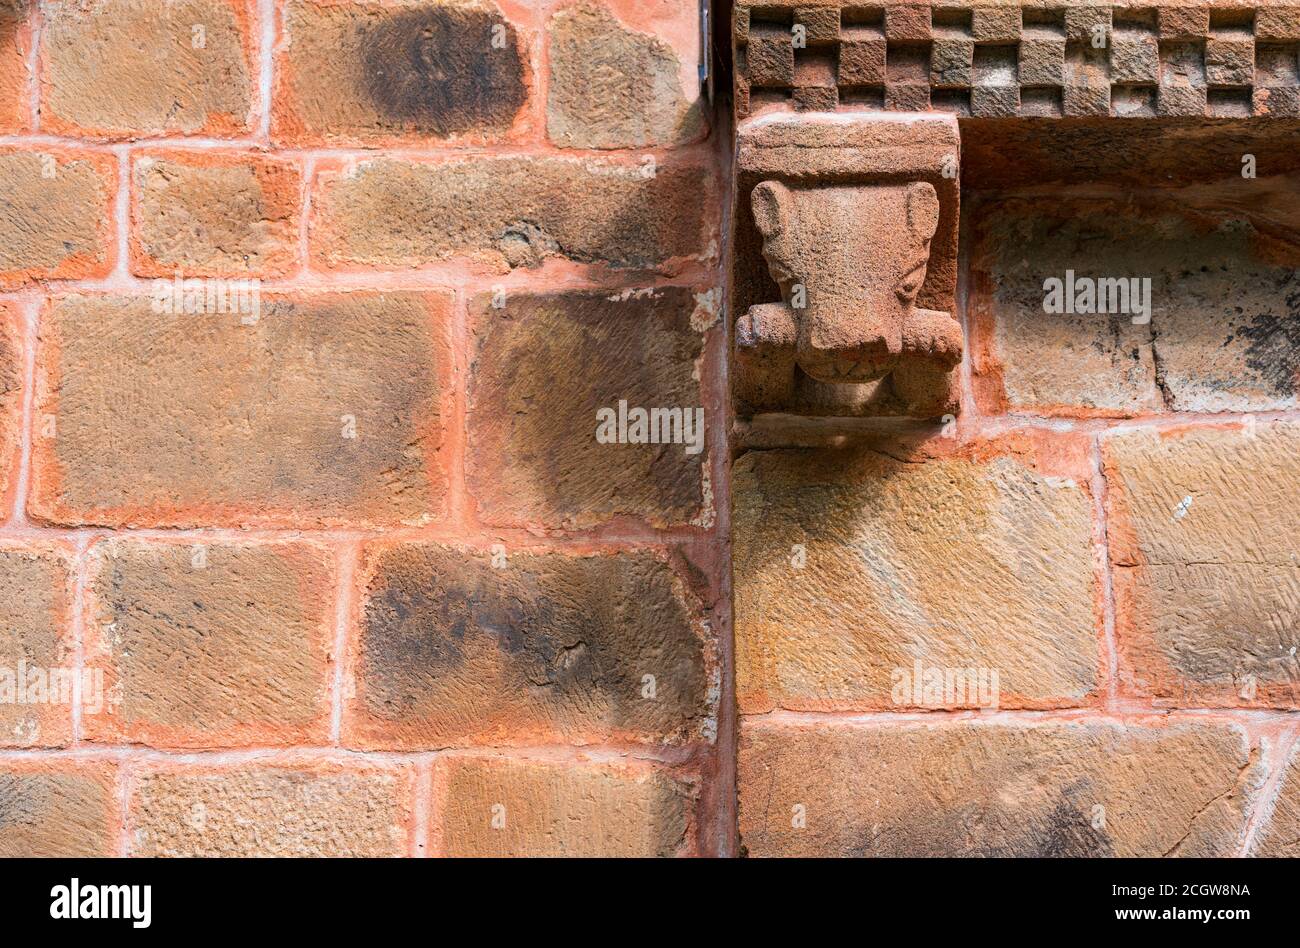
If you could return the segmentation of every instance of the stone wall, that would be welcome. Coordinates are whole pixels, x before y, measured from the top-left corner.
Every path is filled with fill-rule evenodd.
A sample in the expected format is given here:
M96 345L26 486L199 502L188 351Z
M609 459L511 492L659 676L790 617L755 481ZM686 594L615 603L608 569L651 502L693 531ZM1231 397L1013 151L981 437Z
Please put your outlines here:
M713 4L716 43L737 53L711 63L715 103L702 92L699 10L694 0L0 0L0 855L1291 855L1300 836L1300 403L1300 13L1282 4L959 2L896 5L797 0ZM763 259L788 207L755 224L748 203L767 172L736 152L748 127L800 156L800 188L827 172L824 130L776 122L820 116L858 160L877 147L876 171L898 177L919 161L895 136L932 129L923 186L827 202L834 226L879 223L869 251L840 247L839 266L909 265L923 244L930 270L897 318L951 319L950 363L893 381L909 398L829 402L810 386L795 415L736 396L735 322L789 290ZM1095 312L1098 280L1139 280L1125 309ZM890 322L846 307L819 309L828 339L842 314L862 333ZM890 135L846 131L866 109L894 115ZM792 258L816 266L816 247L786 242Z
M720 491L725 474L723 352L718 274L723 190L709 107L700 95L698 9L688 0L382 0L0 0L0 468L5 510L0 546L0 854L715 854L732 849L728 733L719 738L726 606ZM619 406L706 415L680 444L643 443L616 422ZM615 412L615 438L596 441L601 409Z
M785 122L853 142L826 182L796 166L800 188L843 186L843 162L871 171L865 152L905 110L953 113L961 135L961 227L957 299L965 341L959 409L927 425L872 427L865 419L757 416L742 429L747 447L732 469L740 845L748 855L1232 856L1296 854L1300 620L1300 325L1297 126L1280 107L1294 93L1300 22L1293 7L1172 4L933 4L930 19L906 8L739 1L737 99L742 143ZM880 54L881 114L852 118L865 43ZM1088 89L1072 88L1070 64L1094 58L1098 68ZM954 49L975 65L974 78L953 79ZM1230 123L1218 109L1236 95L1244 106ZM1222 68L1229 33L1241 68ZM790 59L793 81L782 85L773 69ZM1009 64L981 77L980 61ZM746 295L755 279L736 262ZM786 173L780 151L767 171ZM1096 49L1088 25L1102 25Z

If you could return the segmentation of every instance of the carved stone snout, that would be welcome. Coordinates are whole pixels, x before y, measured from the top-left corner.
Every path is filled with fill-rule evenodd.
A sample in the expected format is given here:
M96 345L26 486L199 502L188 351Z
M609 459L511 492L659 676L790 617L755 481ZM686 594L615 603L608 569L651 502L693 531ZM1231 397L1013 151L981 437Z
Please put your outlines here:
M768 364L788 358L807 376L822 383L865 383L891 376L903 402L918 409L934 402L934 393L918 390L938 384L962 357L961 327L949 313L914 306L926 275L931 243L939 221L939 200L931 183L795 187L771 180L760 183L752 192L753 217L763 238L763 255L782 295L782 302L754 305L738 320L736 334L738 354L749 353Z

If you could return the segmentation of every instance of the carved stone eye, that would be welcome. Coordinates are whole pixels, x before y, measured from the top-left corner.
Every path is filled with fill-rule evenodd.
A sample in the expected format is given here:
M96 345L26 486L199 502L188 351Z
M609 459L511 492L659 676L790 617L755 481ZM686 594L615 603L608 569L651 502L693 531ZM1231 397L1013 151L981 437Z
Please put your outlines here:
M923 260L914 265L895 287L896 294L905 302L911 301L917 294L925 276L927 261Z

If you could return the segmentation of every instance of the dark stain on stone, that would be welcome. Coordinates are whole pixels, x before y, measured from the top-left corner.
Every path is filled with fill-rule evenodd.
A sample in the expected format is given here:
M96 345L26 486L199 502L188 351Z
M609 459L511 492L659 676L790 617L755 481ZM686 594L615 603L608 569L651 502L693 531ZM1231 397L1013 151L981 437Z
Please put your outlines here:
M397 11L364 30L361 38L366 90L379 112L393 122L407 124L444 136L479 128L499 129L508 127L526 100L525 65L515 30L501 17L477 10L436 7Z
M702 467L708 452L688 453L684 444L600 444L595 438L597 411L626 401L629 407L677 406L688 412L703 404L692 369L703 348L703 337L689 325L696 301L688 288L669 288L653 297L611 301L608 293L581 292L512 298L506 315L483 302L479 345L471 383L475 401L484 416L509 419L498 449L504 453L485 467L486 471L506 464L531 477L530 488L553 514L565 519L627 513L660 517L667 522L695 517L704 501ZM552 384L579 366L597 366L601 368L562 387ZM485 484L479 494L498 494L501 488Z
M30 10L31 0L0 0L0 37L7 39L17 28L20 23L25 21Z
M1285 314L1280 316L1269 313L1255 315L1249 325L1238 328L1237 333L1247 341L1245 362L1268 387L1270 394L1279 397L1287 397L1296 394L1298 374L1300 370L1300 286L1292 285L1285 296ZM1294 283L1294 274L1288 273L1284 280L1289 283Z
M1113 854L1110 841L1103 830L1094 829L1091 820L1092 803L1082 781L1059 791L1049 810L1041 813L1003 806L990 801L977 801L940 815L940 819L911 821L908 817L874 828L872 835L861 838L849 851L853 856L972 857L992 858L1108 856Z
M1033 857L1062 857L1067 858L1113 856L1113 847L1103 829L1094 828L1091 816L1092 804L1086 803L1086 796L1077 785L1066 790L1058 799L1041 824L1035 826L1036 831L1030 842L1029 851L1015 854Z
M668 730L685 725L703 701L705 685L701 645L685 607L673 590L667 566L647 555L615 558L551 556L511 558L504 569L493 568L485 557L437 548L406 548L385 554L365 606L361 664L368 712L386 720L427 717L452 728L474 727L474 722L456 720L477 692L486 706L541 702L565 713L581 715L590 707L611 706L612 724ZM642 675L656 675L658 698L642 698ZM499 681L484 681L493 663L503 669Z

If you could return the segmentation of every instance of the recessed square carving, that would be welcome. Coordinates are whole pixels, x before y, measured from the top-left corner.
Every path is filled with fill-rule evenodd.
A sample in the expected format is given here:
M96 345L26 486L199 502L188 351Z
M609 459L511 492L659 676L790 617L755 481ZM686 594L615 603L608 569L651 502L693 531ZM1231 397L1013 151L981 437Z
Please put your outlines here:
M1271 44L1258 46L1256 52L1255 86L1268 88L1285 87L1293 87L1300 83L1300 46L1293 44L1282 45Z
M1205 59L1204 46L1199 43L1160 43L1161 68L1159 84L1163 87L1192 88L1203 88L1206 84Z
M1019 115L1035 117L1057 117L1063 115L1062 90L1058 88L1021 88L1020 93L1021 97Z
M977 46L974 52L973 72L974 84L979 87L1014 86L1018 84L1018 60L1016 46Z
M1226 118L1249 118L1252 113L1252 97L1249 89L1212 89L1208 93L1208 110L1211 117Z
M1156 86L1113 86L1111 92L1111 112L1113 116L1132 118L1156 116Z
M935 38L968 39L973 38L972 25L972 13L971 9L953 8L934 8L932 12L932 33Z
M886 76L889 83L928 83L930 72L930 49L928 44L891 44L888 53Z

